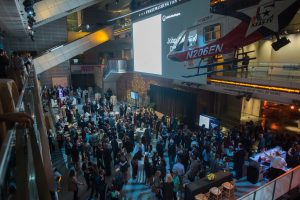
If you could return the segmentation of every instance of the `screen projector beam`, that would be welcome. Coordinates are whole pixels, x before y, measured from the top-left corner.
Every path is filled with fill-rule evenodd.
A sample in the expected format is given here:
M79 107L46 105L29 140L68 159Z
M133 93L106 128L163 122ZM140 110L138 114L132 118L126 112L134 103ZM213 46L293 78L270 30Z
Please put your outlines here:
M152 17L135 23L133 23L133 37L134 59L134 71L162 75L162 35L161 14Z

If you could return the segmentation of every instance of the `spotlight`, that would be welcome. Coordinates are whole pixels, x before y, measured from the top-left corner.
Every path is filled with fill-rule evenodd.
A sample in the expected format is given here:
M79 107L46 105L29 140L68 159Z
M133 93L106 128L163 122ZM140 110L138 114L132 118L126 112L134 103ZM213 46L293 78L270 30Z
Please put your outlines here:
M246 99L246 101L250 101L251 97L252 99L252 94L250 93L245 93L244 95Z
M237 99L241 99L245 96L243 95L237 95L236 97Z
M294 110L295 108L294 104L293 106L292 104L290 107L291 110Z
M31 6L33 6L34 2L35 1L29 0L25 0L23 3L23 4L25 8Z
M275 51L277 51L281 48L285 46L290 43L290 40L285 37L281 37L283 38L278 39L276 42L272 43L272 46Z
M29 35L31 40L34 41L35 41L34 38L34 31L33 30L29 30Z
M253 94L247 94L246 97L246 101L249 101L251 99L252 95Z

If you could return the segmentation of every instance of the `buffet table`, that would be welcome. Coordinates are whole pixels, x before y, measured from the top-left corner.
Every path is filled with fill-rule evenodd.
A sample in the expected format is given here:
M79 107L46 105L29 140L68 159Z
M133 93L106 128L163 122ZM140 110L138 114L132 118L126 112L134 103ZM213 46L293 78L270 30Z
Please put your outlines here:
M285 159L286 159L286 152L281 150L281 147L277 146L278 147L273 148L261 153L258 153L254 156L249 158L253 161L261 163L266 165L270 165L270 161L269 160L265 154L266 152L269 155L275 155L275 154L277 151L281 152L281 156ZM260 160L261 158L261 162Z
M222 185L224 182L228 182L232 181L233 178L231 173L229 172L220 171L216 173L215 174L215 179L211 181L208 180L207 177L205 177L199 180L193 182L187 185L186 184L185 191L184 200L190 200L194 199L194 196L201 193L207 193L211 187L218 187Z

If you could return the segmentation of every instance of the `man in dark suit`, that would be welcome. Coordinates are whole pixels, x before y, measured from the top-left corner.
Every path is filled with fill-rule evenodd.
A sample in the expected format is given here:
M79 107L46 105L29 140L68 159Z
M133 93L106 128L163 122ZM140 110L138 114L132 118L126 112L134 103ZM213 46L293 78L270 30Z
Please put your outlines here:
M241 144L240 143L238 151L235 153L234 158L234 169L236 173L236 179L240 179L242 176L242 171L246 155L246 153L244 149L243 150L243 145Z
M3 79L8 78L7 75L7 69L9 65L9 59L6 53L3 49L0 49L0 78Z

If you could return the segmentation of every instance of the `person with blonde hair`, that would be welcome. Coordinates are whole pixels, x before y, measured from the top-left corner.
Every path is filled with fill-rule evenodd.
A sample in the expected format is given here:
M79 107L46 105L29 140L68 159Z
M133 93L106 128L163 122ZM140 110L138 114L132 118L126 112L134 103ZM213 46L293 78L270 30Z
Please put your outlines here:
M174 196L173 192L174 188L173 178L171 174L167 174L166 179L166 180L163 185L163 199L166 200L174 200Z
M159 170L155 172L154 180L153 183L152 188L152 192L154 192L157 198L160 199L161 199L161 186L162 184L161 173Z
M68 190L74 193L73 198L73 200L78 200L78 185L85 185L79 181L78 181L75 170L73 169L71 169L69 173L68 186Z

